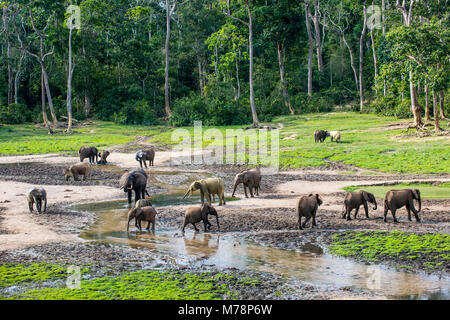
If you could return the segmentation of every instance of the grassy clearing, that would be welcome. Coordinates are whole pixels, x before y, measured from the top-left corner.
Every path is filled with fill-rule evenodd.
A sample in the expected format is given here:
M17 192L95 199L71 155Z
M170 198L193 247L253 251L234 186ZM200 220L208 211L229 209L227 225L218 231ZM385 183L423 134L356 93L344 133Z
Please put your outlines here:
M329 247L331 253L346 257L352 257L362 261L373 262L390 262L402 268L412 269L418 267L425 270L442 271L449 271L450 267L450 235L444 234L418 234L395 231L390 232L380 231L368 231L360 232L348 231L335 234L332 237L332 242Z
M247 277L239 278L228 274L220 273L213 274L209 272L197 273L182 273L178 271L164 271L144 270L122 274L118 276L109 276L81 281L81 289L70 289L57 284L59 287L39 287L39 283L50 280L66 279L68 275L65 268L56 265L42 264L35 264L31 265L8 265L0 266L2 287L24 284L33 284L35 288L13 295L8 294L7 299L34 300L172 300L176 299L207 300L229 298L239 298L238 290L249 287L261 285L259 280Z
M450 139L431 140L419 139L415 136L407 136L404 129L386 130L387 126L403 123L392 117L383 117L371 114L362 114L351 112L342 112L338 113L314 114L276 117L272 124L276 126L280 123L284 126L280 131L280 167L310 167L327 165L327 160L338 161L358 167L386 172L427 174L438 173L450 173ZM175 129L162 126L150 127L117 125L105 122L96 122L91 126L75 130L76 134L71 135L59 134L48 136L46 130L31 125L0 126L0 155L59 153L75 154L81 145L95 145L101 149L109 146L130 142L138 136L150 136L149 142L158 145L173 145L180 142L181 138L172 140L173 134L185 130L192 138L195 132L193 127ZM342 143L331 142L329 138L323 143L314 143L314 133L316 129L331 130L339 130L342 135ZM207 133L219 133L225 138L227 130L238 130L246 126L222 126L220 127L203 127L203 132L209 129L217 129ZM199 143L203 146L216 146L220 143L213 137L206 137ZM237 155L248 161L249 156L236 151ZM234 156L227 159L225 155L225 162L235 162ZM248 146L258 142L247 141ZM269 151L271 142L269 138Z
M380 198L384 198L385 194L390 190L413 189L419 189L421 193L421 199L450 199L450 183L442 183L436 186L431 184L416 184L402 183L402 184L383 186L352 186L343 188L344 190L349 191L359 191L364 190L368 192L373 193L376 197Z

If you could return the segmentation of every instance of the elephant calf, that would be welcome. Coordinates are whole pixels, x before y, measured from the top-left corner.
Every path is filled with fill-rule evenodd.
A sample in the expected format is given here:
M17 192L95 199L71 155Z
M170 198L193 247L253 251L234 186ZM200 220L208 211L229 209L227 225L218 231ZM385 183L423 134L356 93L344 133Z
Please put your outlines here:
M101 165L107 164L107 159L106 161L107 157L111 154L110 153L109 151L98 152L98 157L101 159L97 161L97 164L103 164Z
M27 196L27 200L29 207L30 213L34 212L33 211L33 204L36 204L36 207L39 214L41 213L42 206L42 202L44 203L44 207L43 212L47 211L46 210L47 204L47 195L45 189L41 188L34 188L29 191Z
M157 213L155 209L151 206L147 206L147 207L136 208L132 209L128 212L128 216L127 233L129 230L129 224L130 222L134 217L135 221L135 225L141 232L142 228L141 223L143 221L147 221L148 223L146 230L150 230L150 224L152 224L152 230L154 233L155 229L155 222Z
M390 209L393 219L396 224L398 221L395 216L396 210L401 208L405 205L408 215L408 220L412 222L411 215L411 209L415 216L416 221L419 222L421 221L418 214L421 210L421 200L420 191L417 189L406 189L402 190L391 190L386 193L384 200L384 222L387 222L387 214ZM414 208L414 199L418 201L419 205L418 211Z
M143 167L142 163L143 161L144 165L146 169L147 167L146 161L149 161L149 166L154 166L154 163L155 151L153 148L149 148L147 149L141 150L136 153L135 158L140 164L141 169Z
M316 221L316 215L318 208L323 202L321 197L317 194L311 194L307 196L303 196L298 200L296 208L298 221L298 226L301 231L305 227L307 222L312 218L312 227L317 226ZM302 217L305 217L306 219L302 225L301 221Z
M184 234L185 228L188 224L193 224L195 231L199 231L197 227L196 228L196 223L203 221L204 225L204 230L205 232L211 228L211 224L208 219L208 215L216 216L218 230L220 230L218 215L216 210L209 204L205 204L200 207L191 207L186 209L185 213L183 226L182 230Z
M261 173L259 168L251 168L253 169L243 171L237 174L234 179L233 186L233 191L232 196L233 198L236 191L237 186L241 183L243 183L244 189L245 197L248 198L246 188L248 188L250 192L250 196L254 198L253 189L258 197L259 195L259 191L261 179Z
M85 160L83 159L89 158L89 163L94 164L98 162L98 149L94 147L88 147L84 146L79 149L80 162L82 162Z
M89 174L91 170L91 168L90 164L86 163L80 163L78 164L73 165L70 167L65 169L64 172L65 177L66 181L68 181L70 177L74 177L74 181L80 181L78 176L83 176L84 181L86 181Z
M366 217L369 219L368 208L367 202L374 204L373 210L377 210L377 205L375 196L371 193L364 191L358 192L348 192L344 201L343 214L343 218L346 218L349 222L351 219L351 211L356 208L354 216L355 220L356 219L360 206L363 205L365 210Z

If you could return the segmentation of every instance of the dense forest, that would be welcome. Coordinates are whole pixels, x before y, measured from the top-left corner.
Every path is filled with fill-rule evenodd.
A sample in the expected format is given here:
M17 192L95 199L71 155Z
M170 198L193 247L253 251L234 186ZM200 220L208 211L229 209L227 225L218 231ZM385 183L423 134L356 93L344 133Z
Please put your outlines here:
M191 125L194 120L201 120L207 125L254 124L269 121L276 115L331 111L336 105L363 112L371 112L413 119L412 127L423 128L432 118L435 130L440 130L439 123L450 111L445 99L449 92L448 5L446 0L379 0L375 1L341 0L98 0L72 1L47 0L10 0L0 2L2 17L0 25L0 123L43 122L50 132L63 125L70 133L73 121L91 118L123 124L157 124L162 122L177 126Z

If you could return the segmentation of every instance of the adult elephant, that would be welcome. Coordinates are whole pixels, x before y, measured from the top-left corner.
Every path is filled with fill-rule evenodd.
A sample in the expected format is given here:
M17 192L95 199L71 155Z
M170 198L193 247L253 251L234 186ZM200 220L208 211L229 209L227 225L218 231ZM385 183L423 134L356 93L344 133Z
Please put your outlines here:
M261 173L259 168L251 168L253 169L243 171L237 174L234 179L233 184L233 191L232 196L233 198L236 191L238 185L242 183L244 188L245 197L248 198L248 196L246 188L248 188L250 192L250 196L254 198L253 191L259 196L259 191L261 179Z
M343 214L343 218L346 218L349 222L351 219L351 212L354 208L355 210L354 218L356 219L360 206L363 205L367 219L369 219L368 208L368 202L374 204L373 210L377 210L377 205L375 196L371 193L364 191L359 192L347 192L346 197L344 201Z
M405 189L401 190L391 190L386 193L384 200L384 222L387 222L387 214L390 209L393 219L396 224L398 221L395 216L396 210L401 208L405 205L408 215L408 220L412 222L411 215L411 211L413 211L417 222L421 221L418 214L421 210L421 200L420 191L417 189ZM419 204L418 210L415 209L413 200L417 200Z
M311 228L317 225L316 221L316 217L317 211L319 206L323 204L323 201L319 194L310 194L307 196L301 196L297 202L296 208L296 212L298 220L298 226L300 230L303 230L310 219L312 218L312 223ZM306 218L302 225L302 217Z
M98 161L98 149L94 147L90 147L82 146L79 150L80 163L84 161L84 159L89 158L89 163L94 164L96 164Z
M144 149L137 152L136 153L135 158L140 164L141 169L143 167L142 164L143 162L146 169L147 167L146 161L149 161L149 166L154 166L155 150L152 148L147 148L149 149Z
M315 143L320 142L320 143L324 142L326 138L329 134L327 131L321 130L317 130L314 135L315 139Z
M131 204L132 200L132 192L134 189L135 195L135 202L142 198L143 200L146 194L149 195L146 189L148 175L146 173L143 169L136 169L131 172L123 174L120 180L120 189L124 189L124 192L128 193L128 204Z
M184 200L187 196L191 196L194 191L200 190L202 206L204 202L205 196L209 205L211 205L211 195L214 202L214 195L218 195L219 199L219 206L225 205L224 189L224 185L223 181L219 178L211 178L207 179L204 179L193 182L188 189L183 198Z

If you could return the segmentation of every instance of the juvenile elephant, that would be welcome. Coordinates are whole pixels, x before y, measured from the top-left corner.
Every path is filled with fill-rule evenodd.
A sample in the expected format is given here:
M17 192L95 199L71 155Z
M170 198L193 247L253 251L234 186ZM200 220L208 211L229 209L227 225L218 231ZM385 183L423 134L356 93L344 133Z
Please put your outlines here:
M88 147L84 146L79 149L80 162L82 162L85 160L83 159L89 158L89 163L94 164L98 162L98 152L97 148L93 147Z
M311 194L307 196L303 196L298 200L296 208L299 229L302 230L305 228L307 222L312 218L312 227L317 226L316 221L316 215L318 208L323 202L322 198L317 194ZM301 221L302 217L305 217L306 219L302 225Z
M188 224L193 224L195 231L199 231L197 227L196 228L196 223L203 221L204 225L204 230L205 232L211 228L211 224L208 219L208 215L212 215L216 217L217 225L219 231L220 229L219 221L217 212L210 204L204 204L200 207L191 207L186 209L185 213L183 226L182 230L184 234L185 228Z
M214 202L214 195L218 195L219 199L219 206L225 205L224 186L223 181L219 178L211 178L204 180L199 180L192 183L185 194L183 198L184 199L189 195L190 197L195 190L200 190L202 206L205 203L204 198L206 197L208 204L211 204L211 195Z
M142 228L141 223L143 221L147 221L148 223L147 228L145 229L149 230L150 228L150 224L152 224L152 230L154 233L155 229L155 222L157 213L155 209L150 206L146 206L148 207L135 208L131 209L128 213L127 233L129 230L129 224L130 222L134 217L135 221L135 225L141 232Z
M152 204L149 200L143 199L141 199L137 201L136 200L134 208L139 208L143 207L152 206Z
M340 142L341 138L341 133L338 131L331 131L327 133L327 136L330 136L331 140L331 142L335 141L336 143Z
M140 164L141 169L143 167L142 163L143 161L144 165L146 169L147 167L146 161L149 161L149 166L154 166L154 163L155 151L153 148L149 148L147 149L141 150L136 153L135 158Z
M46 210L47 204L47 195L45 189L41 188L32 188L34 189L30 189L27 196L27 200L30 212L31 214L33 211L33 204L36 204L36 208L39 214L41 214L42 210L42 201L44 204L43 212L47 211Z
M323 130L317 130L314 135L315 137L315 143L320 142L320 143L324 142L327 136L328 136L328 132Z
M368 208L367 202L374 204L373 210L377 210L377 205L375 196L371 193L364 191L358 192L348 192L344 201L343 214L343 218L346 218L349 222L351 219L351 211L356 208L354 218L356 219L360 206L363 205L367 219L369 219Z
M248 197L246 188L248 188L250 192L251 197L255 197L253 196L253 189L259 197L259 191L261 179L261 173L259 168L251 168L253 169L243 171L237 174L234 179L233 186L233 190L232 197L233 197L239 184L243 183L245 196L247 199Z
M106 161L107 157L111 154L110 153L109 151L103 151L98 153L98 157L101 159L97 161L97 164L101 164L103 165L107 164L107 159Z
M132 191L135 190L135 202L142 198L145 198L145 194L149 195L146 189L147 181L148 176L143 169L136 169L129 173L124 173L120 179L120 189L122 189L128 193L128 204L131 204L132 200Z
M408 220L412 222L411 215L411 209L415 216L416 221L419 222L421 221L418 214L421 210L421 200L420 191L417 189L405 189L403 190L391 190L386 193L384 200L384 222L387 222L387 214L389 209L392 214L394 222L397 223L398 221L395 216L396 210L401 208L401 207L405 206L408 214ZM414 199L418 201L419 205L418 211L414 208Z
M83 180L86 181L89 174L91 170L91 167L89 163L86 163L82 162L84 163L79 163L71 166L71 167L65 169L64 172L65 178L67 182L72 176L74 179L74 181L80 181L78 176L83 176Z

